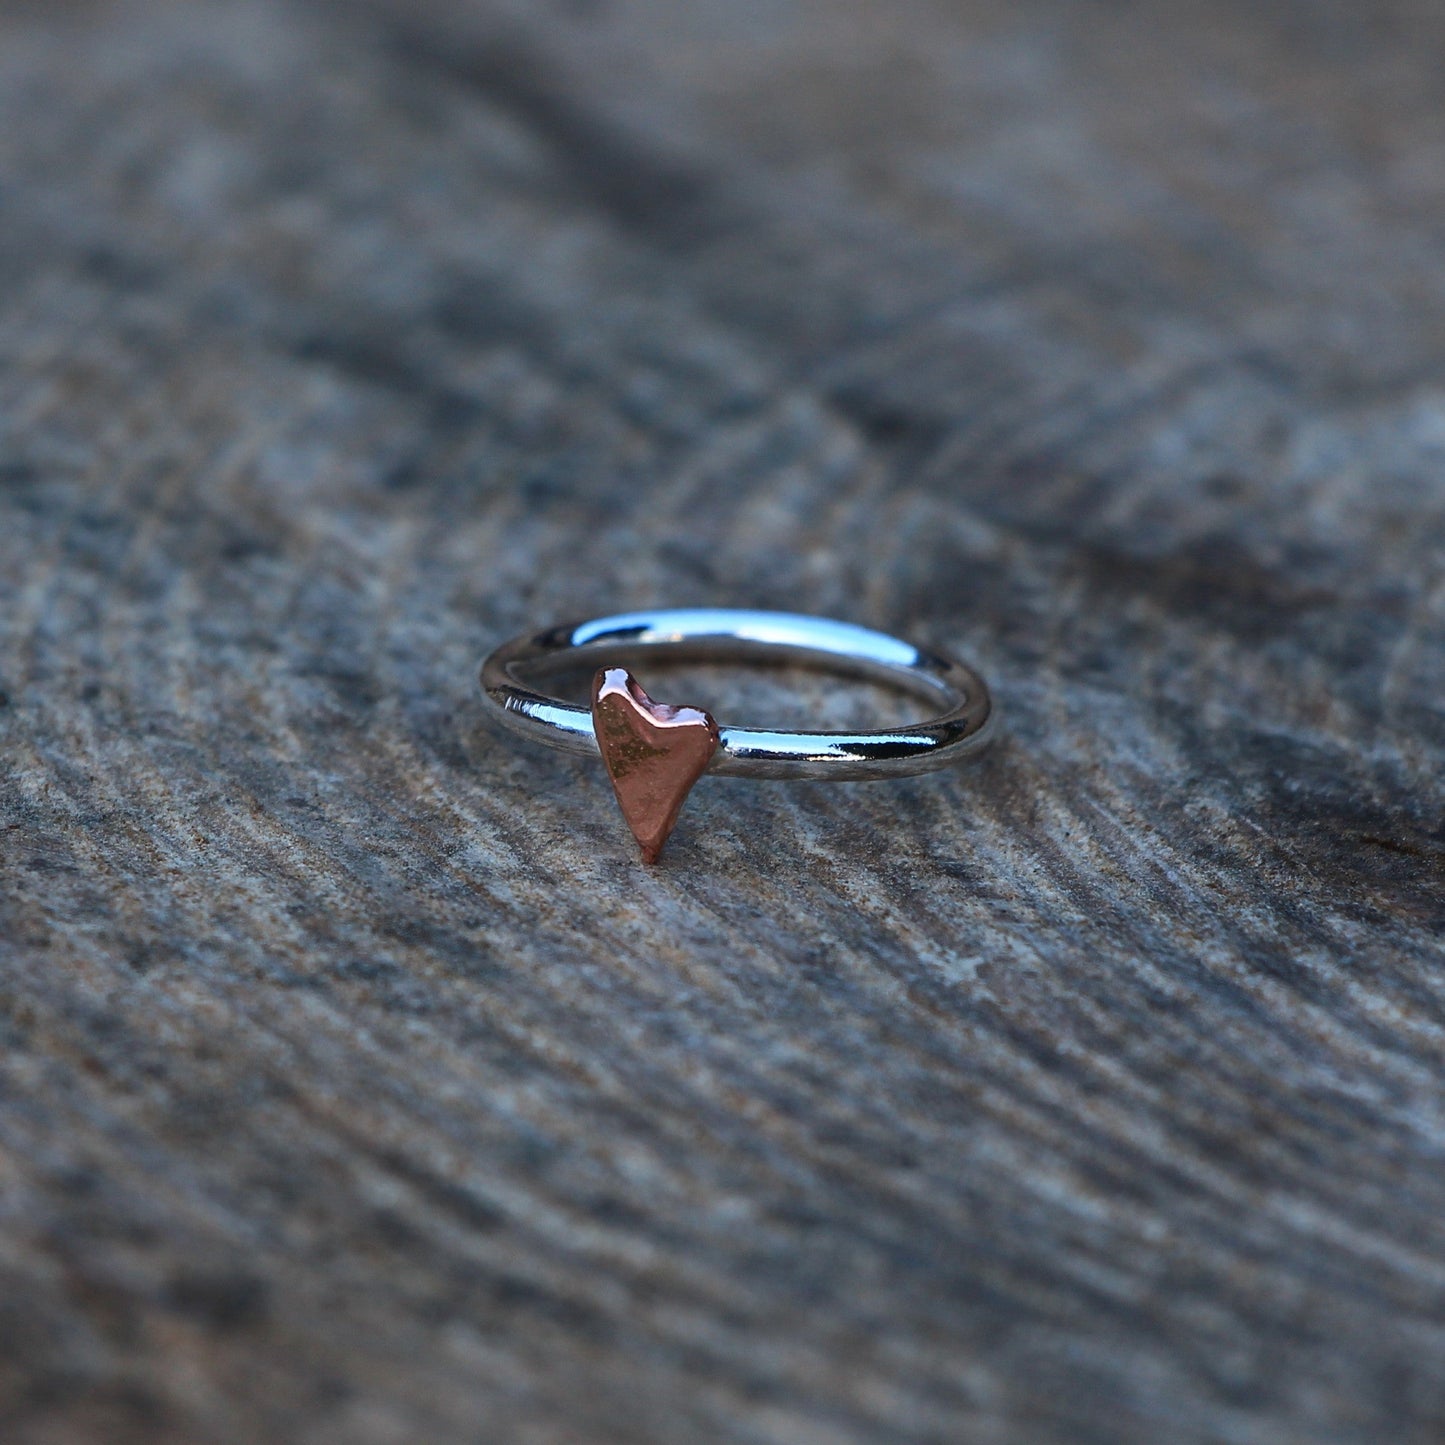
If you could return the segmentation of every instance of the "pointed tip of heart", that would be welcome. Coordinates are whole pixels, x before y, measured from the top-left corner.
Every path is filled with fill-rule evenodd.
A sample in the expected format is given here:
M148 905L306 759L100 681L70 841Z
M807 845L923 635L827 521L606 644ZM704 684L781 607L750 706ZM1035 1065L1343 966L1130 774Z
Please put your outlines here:
M710 715L700 709L655 703L626 668L600 669L594 680L592 709L595 735L623 815L639 845L645 863L657 862L689 791L708 766L720 742L719 728Z

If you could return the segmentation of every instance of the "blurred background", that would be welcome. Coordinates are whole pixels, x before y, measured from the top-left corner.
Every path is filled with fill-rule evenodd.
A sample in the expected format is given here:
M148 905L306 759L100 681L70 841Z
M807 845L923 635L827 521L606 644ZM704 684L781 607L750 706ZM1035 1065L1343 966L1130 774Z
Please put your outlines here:
M886 1441L1430 1441L1445 1432L1445 1091L1440 1072L1445 864L1445 8L1425 0L155 0L10 0L0 15L0 1434L7 1442ZM657 873L638 874L599 770L497 740L483 728L474 667L491 645L548 622L644 605L765 606L840 616L960 652L995 684L1009 739L970 773L879 789L703 784ZM856 720L859 699L751 680L719 701Z

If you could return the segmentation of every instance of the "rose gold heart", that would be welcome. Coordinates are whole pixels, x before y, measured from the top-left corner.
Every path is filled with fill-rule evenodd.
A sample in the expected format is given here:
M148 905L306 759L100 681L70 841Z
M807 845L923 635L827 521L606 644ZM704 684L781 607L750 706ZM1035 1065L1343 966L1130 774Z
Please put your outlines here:
M721 740L718 726L708 713L692 707L674 707L653 702L625 668L599 670L594 681L592 712L597 741L623 815L641 847L644 862L656 862L691 788L706 769Z

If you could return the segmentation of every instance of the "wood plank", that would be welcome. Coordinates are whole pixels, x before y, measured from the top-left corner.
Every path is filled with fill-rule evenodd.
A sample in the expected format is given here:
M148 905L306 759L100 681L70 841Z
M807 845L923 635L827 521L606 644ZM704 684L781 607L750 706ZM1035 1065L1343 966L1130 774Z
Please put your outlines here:
M592 0L553 5L427 0L68 0L6 7L0 41L0 1439L18 1442L777 1441L1430 1441L1445 1431L1445 794L1444 14L1422 4L895 4L885 0ZM494 736L484 725L473 669L489 645L541 622L652 603L778 606L846 617L961 651L995 682L1009 725L1004 745L970 771L886 786L699 784L660 869L640 869L600 768ZM786 706L765 680L735 679L716 707Z

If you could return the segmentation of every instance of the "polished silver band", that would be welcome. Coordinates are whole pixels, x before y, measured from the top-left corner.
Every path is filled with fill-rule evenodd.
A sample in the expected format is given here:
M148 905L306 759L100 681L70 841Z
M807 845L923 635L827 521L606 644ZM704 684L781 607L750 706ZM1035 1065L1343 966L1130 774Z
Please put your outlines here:
M721 742L706 771L719 775L827 780L878 779L931 771L973 757L989 743L995 717L987 686L979 675L958 661L884 634L846 623L796 614L740 610L683 609L635 612L553 627L517 638L494 651L481 666L483 692L506 727L551 747L582 754L599 754L590 709L536 690L530 685L558 672L622 665L646 657L681 661L787 663L892 686L940 705L944 710L924 722L880 731L850 732L769 730L719 724Z

